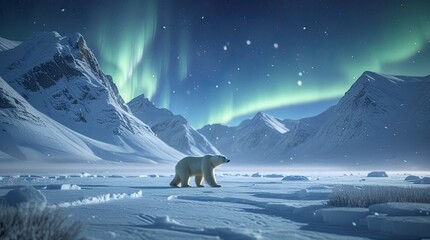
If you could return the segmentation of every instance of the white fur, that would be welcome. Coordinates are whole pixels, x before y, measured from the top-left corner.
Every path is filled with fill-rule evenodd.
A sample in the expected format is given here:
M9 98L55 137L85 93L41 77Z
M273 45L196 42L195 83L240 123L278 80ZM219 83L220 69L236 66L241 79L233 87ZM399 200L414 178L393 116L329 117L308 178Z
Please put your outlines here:
M180 182L182 187L190 187L189 182L189 177L195 176L196 187L204 187L202 184L203 179L212 187L220 187L222 186L217 184L214 174L213 169L221 164L226 163L230 161L225 157L221 155L206 155L202 157L186 157L180 160L175 167L176 173L174 178L170 184L172 186L178 186Z

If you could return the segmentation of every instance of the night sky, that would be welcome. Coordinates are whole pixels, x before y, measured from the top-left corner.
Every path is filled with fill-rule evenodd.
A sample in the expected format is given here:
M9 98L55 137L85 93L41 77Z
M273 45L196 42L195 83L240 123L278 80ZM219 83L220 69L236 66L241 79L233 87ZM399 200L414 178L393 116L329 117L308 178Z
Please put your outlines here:
M337 102L361 74L367 70L390 74L423 76L430 74L430 1L363 0L355 1L265 1L222 1L218 0L202 1L163 0L159 1L47 1L1 0L0 5L0 36L14 40L24 40L36 32L57 31L63 36L79 31L85 38L98 59L104 72L112 76L126 102L143 93L158 106L167 108L186 117L195 128L211 123L237 124L245 118L252 117L257 111L263 111L282 119L286 118L295 119L318 114Z

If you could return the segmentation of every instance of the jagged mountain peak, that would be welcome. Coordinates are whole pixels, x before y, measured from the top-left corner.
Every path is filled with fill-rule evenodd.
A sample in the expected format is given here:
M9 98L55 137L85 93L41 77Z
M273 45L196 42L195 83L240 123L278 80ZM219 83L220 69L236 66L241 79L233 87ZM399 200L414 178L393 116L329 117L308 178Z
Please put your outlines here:
M285 127L285 126L281 121L274 117L270 115L263 112L258 112L251 121L246 124L252 124L254 128L256 126L254 125L266 126L275 130L283 134L289 131L289 129Z

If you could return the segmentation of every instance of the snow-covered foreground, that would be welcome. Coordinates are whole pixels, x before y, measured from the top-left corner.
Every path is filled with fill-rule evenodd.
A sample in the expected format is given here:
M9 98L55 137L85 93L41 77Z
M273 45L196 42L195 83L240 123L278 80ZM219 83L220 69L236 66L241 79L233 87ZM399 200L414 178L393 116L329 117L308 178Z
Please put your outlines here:
M4 196L11 190L30 185L38 189L46 196L49 207L59 208L73 220L79 220L85 224L85 236L91 239L393 239L393 235L389 235L383 225L383 210L394 206L386 207L382 206L376 207L381 214L371 214L371 231L361 219L366 218L367 209L356 209L352 211L345 209L331 209L324 205L333 187L338 184L407 186L426 187L426 185L417 185L404 181L406 174L388 172L389 177L381 178L367 178L367 172L303 173L261 172L251 177L254 172L235 174L217 173L217 179L222 188L169 188L170 174L125 175L113 173L52 175L47 174L6 176L2 174L0 178L0 196ZM414 234L420 230L425 237L429 228L429 208L418 211L421 217L390 217L395 226L390 232L400 239L404 239L402 232ZM283 176L300 174L309 177L309 181L283 181ZM421 172L414 175L424 176L429 174ZM411 206L420 210L424 205ZM405 221L410 225L402 226Z

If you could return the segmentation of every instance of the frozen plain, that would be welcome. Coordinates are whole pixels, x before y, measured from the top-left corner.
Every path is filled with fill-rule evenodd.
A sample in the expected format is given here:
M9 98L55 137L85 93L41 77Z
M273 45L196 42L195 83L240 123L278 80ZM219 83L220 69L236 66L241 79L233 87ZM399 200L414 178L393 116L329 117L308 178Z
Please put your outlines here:
M410 174L421 176L428 176L428 172L388 172L389 178L367 178L368 171L358 172L340 171L336 172L308 171L277 171L272 169L268 171L260 170L261 177L250 177L255 171L242 171L230 172L227 167L221 167L217 172L217 181L223 188L171 188L169 184L173 172L147 170L140 174L129 172L119 174L113 170L86 173L74 172L60 172L56 174L37 172L32 176L24 176L30 173L0 174L0 196L4 196L10 190L26 185L32 185L46 196L49 206L59 208L73 220L81 221L84 225L84 236L90 239L393 239L393 236L371 231L355 222L340 227L322 222L321 212L316 210L323 208L333 187L340 184L359 185L381 185L426 187L426 185L414 185L403 180ZM309 177L311 181L282 181L281 175L301 175ZM61 190L60 184L75 184L82 189ZM195 186L194 179L190 179L190 185Z

